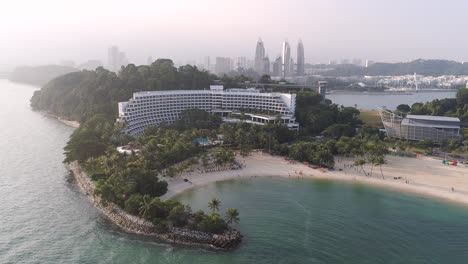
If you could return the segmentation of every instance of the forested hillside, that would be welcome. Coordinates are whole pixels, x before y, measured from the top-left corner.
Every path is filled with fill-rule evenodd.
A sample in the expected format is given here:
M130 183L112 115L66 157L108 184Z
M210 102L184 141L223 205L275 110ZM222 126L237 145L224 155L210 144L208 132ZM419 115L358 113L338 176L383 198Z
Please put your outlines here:
M34 109L42 110L83 123L98 114L106 116L110 120L114 120L117 116L117 102L126 101L137 91L172 90L183 89L188 90L205 89L219 77L188 65L176 68L171 60L165 59L156 60L151 66L136 66L132 64L125 67L117 74L101 67L94 71L85 71L70 73L52 80L39 91L35 92L31 100L31 104ZM361 122L357 119L359 111L350 107L340 107L329 102L323 103L319 94L315 92L299 92L297 98L296 117L301 126L305 128L304 133L312 135L317 135L330 126L340 124L347 126L336 127L336 129L349 131ZM233 77L224 76L218 79L229 88L245 76Z
M61 76L47 83L40 91L36 91L31 100L31 104L34 109L48 111L56 115L83 122L89 119L96 114L104 114L113 119L117 116L117 102L129 100L134 92L154 90L195 89L203 89L208 87L216 77L205 71L201 71L189 65L176 68L171 60L161 59L156 61L150 66L137 66L130 64L123 68L118 75L101 67L93 71L85 71L71 73Z

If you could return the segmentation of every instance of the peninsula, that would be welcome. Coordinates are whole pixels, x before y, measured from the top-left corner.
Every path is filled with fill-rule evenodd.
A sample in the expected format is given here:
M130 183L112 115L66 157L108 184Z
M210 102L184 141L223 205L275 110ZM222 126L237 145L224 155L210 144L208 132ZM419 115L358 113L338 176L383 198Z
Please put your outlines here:
M459 156L467 151L468 142L462 142L458 123L451 124L451 130L444 130L444 119L439 117L427 118L423 126L410 120L421 117L408 115L399 119L409 130L420 126L431 132L428 139L416 137L410 141L401 137L402 133L385 134L378 128L364 124L357 108L338 106L314 91L268 91L256 89L242 89L229 87L243 77L223 77L224 84L211 85L217 78L192 66L174 67L172 61L162 59L149 66L128 65L117 75L102 68L96 70L72 73L56 78L34 94L31 103L34 109L42 110L80 123L65 147L65 162L69 164L82 189L92 198L96 206L117 225L128 232L150 235L166 241L184 244L193 244L216 248L231 249L240 243L242 236L235 228L242 209L224 208L216 197L207 202L210 213L199 211L193 212L190 206L170 199L188 188L226 179L267 176L287 177L292 180L313 179L329 179L368 184L438 197L467 204L468 184L462 176L465 172L464 166L453 167L424 156L442 151ZM457 98L398 108L416 114L459 115L464 120L464 106L468 101L468 89L460 89ZM384 127L392 127L387 119L383 119ZM388 111L387 114L398 115L402 113ZM410 156L413 158L400 158L394 156Z

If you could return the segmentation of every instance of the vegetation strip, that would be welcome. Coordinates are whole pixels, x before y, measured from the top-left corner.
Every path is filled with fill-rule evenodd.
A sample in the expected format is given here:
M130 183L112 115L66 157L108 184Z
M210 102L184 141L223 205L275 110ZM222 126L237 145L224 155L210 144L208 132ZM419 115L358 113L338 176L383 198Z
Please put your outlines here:
M94 205L108 218L115 224L125 231L131 233L155 237L163 241L180 245L199 246L211 249L222 249L226 250L235 248L242 241L242 236L238 230L231 229L220 235L181 228L171 228L165 232L158 232L157 227L150 222L146 220L129 214L113 203L105 202L95 193L96 188L93 182L90 180L77 161L69 163L70 170L71 170L80 187L93 202ZM211 205L211 207L219 206L219 201L217 205Z

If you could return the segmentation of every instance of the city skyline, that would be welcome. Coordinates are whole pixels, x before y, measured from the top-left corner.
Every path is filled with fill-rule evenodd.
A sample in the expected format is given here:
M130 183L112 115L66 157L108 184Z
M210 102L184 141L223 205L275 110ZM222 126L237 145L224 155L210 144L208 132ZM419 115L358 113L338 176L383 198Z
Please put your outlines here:
M388 2L364 0L349 1L337 0L289 1L287 15L279 1L258 1L218 2L209 0L199 1L182 1L165 3L137 0L130 6L120 1L98 1L84 0L72 10L66 1L45 0L39 2L29 1L26 9L24 1L3 3L0 19L0 29L7 37L0 44L0 63L6 65L57 63L63 60L82 62L89 60L107 61L105 51L109 46L115 45L126 51L127 58L136 64L145 64L149 55L155 58L170 58L176 61L202 60L204 56L252 57L252 44L261 36L263 41L269 44L265 51L273 61L277 56L280 44L285 37L301 38L308 48L304 61L316 63L347 58L358 58L389 62L406 61L420 58L427 59L446 59L460 61L468 61L468 55L464 52L468 39L460 33L460 29L468 26L468 22L464 18L464 10L468 10L468 2L459 0L451 0L449 4L433 0L429 1L416 0L411 2L400 0ZM160 11L156 16L154 10Z

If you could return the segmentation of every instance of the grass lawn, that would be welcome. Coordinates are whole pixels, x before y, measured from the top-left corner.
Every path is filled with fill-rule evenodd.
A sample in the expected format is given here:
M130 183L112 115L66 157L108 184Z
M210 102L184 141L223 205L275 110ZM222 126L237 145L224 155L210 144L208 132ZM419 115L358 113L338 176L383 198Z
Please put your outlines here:
M463 134L465 137L468 136L468 128L464 127L466 128L462 128L463 130Z
M358 110L360 111L360 115L359 118L363 121L365 125L369 125L373 127L383 127L383 125L378 111L364 110Z

